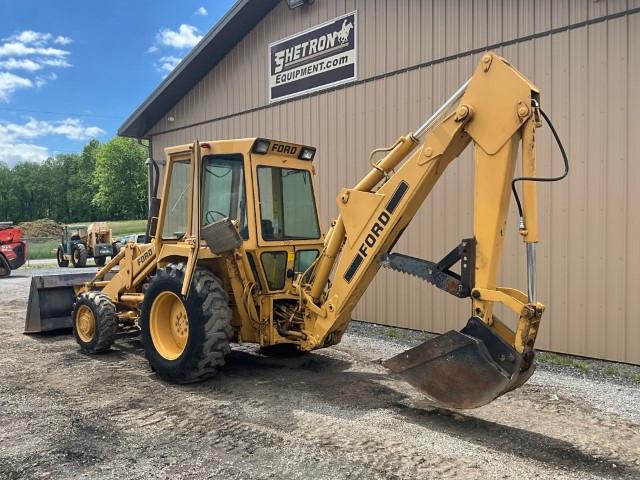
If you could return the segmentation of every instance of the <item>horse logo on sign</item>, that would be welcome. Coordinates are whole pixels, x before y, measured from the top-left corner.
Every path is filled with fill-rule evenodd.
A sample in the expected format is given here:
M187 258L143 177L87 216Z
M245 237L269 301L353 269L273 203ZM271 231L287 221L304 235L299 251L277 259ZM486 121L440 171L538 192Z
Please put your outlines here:
M342 25L341 29L338 33L338 41L342 44L344 44L348 42L349 36L350 31L354 28L353 24L345 19Z

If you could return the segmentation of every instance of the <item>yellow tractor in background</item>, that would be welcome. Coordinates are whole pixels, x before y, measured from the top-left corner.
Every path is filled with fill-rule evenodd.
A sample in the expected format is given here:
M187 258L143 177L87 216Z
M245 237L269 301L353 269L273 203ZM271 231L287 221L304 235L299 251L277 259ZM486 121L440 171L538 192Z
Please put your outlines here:
M538 240L536 181L545 180L537 177L534 130L541 125L540 91L503 58L487 52L472 77L416 131L400 137L392 147L374 151L386 153L354 187L341 189L337 197L339 215L325 235L320 228L316 206L314 147L260 138L200 142L166 149L166 167L161 197L152 199L149 224L150 244L129 243L91 278L39 277L33 278L25 331L34 332L71 325L80 348L91 354L109 349L119 332L139 331L150 366L162 379L182 384L210 378L223 363L232 342L252 342L267 348L284 344L304 352L339 344L356 305L381 266L416 276L459 298L470 298L470 318L462 331L450 331L383 363L443 407L476 408L523 384L534 371L534 344L544 309L536 294L535 248ZM463 240L438 263L390 252L449 164L472 142L475 155L473 236ZM519 229L527 248L528 292L498 286L497 281L510 196L513 188L520 213ZM493 314L495 303L503 304L516 315L513 330ZM522 155L522 177L514 178L518 148ZM523 181L522 203L516 189L516 182Z

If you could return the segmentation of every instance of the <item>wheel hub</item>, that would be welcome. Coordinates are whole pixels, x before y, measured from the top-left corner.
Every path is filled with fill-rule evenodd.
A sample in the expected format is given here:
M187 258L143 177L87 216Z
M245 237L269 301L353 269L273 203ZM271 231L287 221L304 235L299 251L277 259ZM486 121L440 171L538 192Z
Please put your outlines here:
M85 305L81 305L78 310L76 320L76 329L81 340L88 343L92 340L95 334L95 330L96 326L95 317L91 308Z
M155 299L152 305L150 315L150 330L152 341L157 352L163 357L168 360L174 360L184 353L187 344L189 332L189 324L187 312L181 298L173 292L166 291L159 294Z

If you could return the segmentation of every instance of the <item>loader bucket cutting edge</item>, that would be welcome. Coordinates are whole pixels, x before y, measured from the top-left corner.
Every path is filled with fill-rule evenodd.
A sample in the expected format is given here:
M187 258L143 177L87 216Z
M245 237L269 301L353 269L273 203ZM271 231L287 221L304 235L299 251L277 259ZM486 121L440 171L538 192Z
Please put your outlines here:
M91 281L95 278L95 273L36 276L32 277L28 301L24 333L29 334L72 328L72 320L71 316L75 299L75 292L73 286Z
M535 365L532 358L527 362L508 344L499 337L478 318L472 317L462 331L450 331L391 358L383 362L384 366L401 376L407 382L428 396L439 405L449 408L462 409L478 408L489 403L503 394L524 384L534 371Z

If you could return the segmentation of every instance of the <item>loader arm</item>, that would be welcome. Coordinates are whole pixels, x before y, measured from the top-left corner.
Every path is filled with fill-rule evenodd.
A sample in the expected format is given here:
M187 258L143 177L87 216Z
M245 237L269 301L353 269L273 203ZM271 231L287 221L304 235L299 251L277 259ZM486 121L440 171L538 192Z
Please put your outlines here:
M344 332L356 305L382 265L418 276L459 297L472 296L471 320L462 332L451 332L387 361L386 365L441 403L451 407L468 408L482 405L526 381L533 371L533 345L544 306L537 299L517 290L498 287L497 279L518 149L522 142L523 171L527 176L535 173L534 130L539 122L537 113L539 90L501 57L487 52L471 78L418 130L400 138L386 156L353 188L341 190L337 198L339 216L328 233L323 250L306 284L300 279L300 295L309 312L313 327L308 335L306 348L312 349L337 343ZM439 263L389 253L449 164L459 156L469 143L473 143L475 175L474 184L474 238L464 240ZM525 188L523 217L520 228L530 258L534 257L537 238L537 213L535 183L529 182ZM516 331L512 331L493 315L493 306L497 301L515 312L519 319ZM530 261L529 292L535 292L535 267ZM450 269L457 260L461 262L461 274L455 274Z

